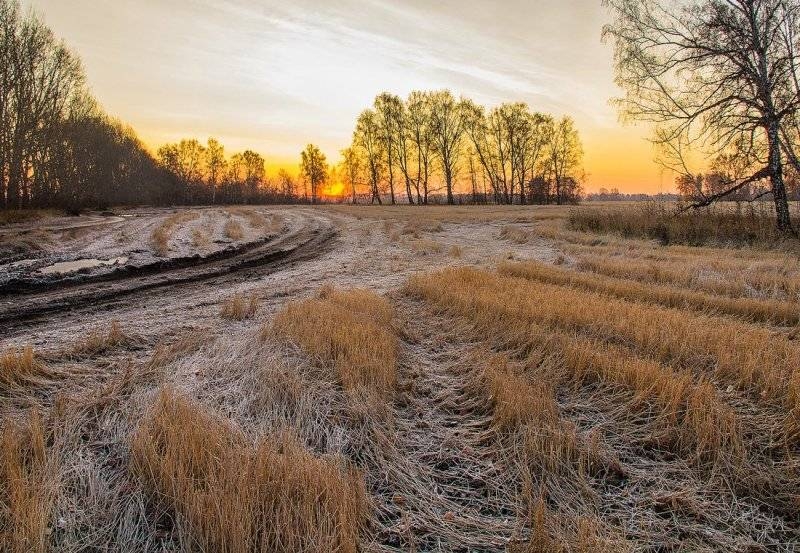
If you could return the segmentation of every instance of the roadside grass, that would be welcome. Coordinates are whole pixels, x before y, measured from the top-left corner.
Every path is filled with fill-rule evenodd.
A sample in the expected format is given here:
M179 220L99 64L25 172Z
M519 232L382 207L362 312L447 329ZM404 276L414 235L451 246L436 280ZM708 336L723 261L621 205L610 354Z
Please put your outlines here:
M194 211L180 211L160 221L162 222L154 228L151 234L151 245L155 253L160 257L166 257L170 251L169 243L176 228L198 218L199 214Z
M235 294L224 301L219 315L224 319L241 321L252 318L256 313L260 305L260 299L257 295L252 294L248 297L243 294Z
M760 322L788 325L794 325L800 322L800 308L795 304L774 300L759 300L751 298L727 298L705 293L669 286L642 283L634 280L628 280L562 269L536 262L527 262L516 264L502 264L499 268L499 273L532 280L606 294L628 300L663 305L667 307L685 309L713 314L718 313Z
M275 318L271 325L264 327L263 336L268 337L273 333L298 345L320 363L333 369L339 382L345 390L354 391L360 388L365 388L383 397L389 397L397 384L398 342L389 328L393 314L393 309L387 300L373 293L362 290L339 290L324 287L315 298L290 303Z
M45 382L50 373L46 366L36 356L32 346L28 345L20 348L10 348L0 353L0 396L14 394L27 387L36 385Z
M226 222L224 228L224 233L227 238L235 242L243 239L244 235L244 231L240 223L231 219Z
M262 439L252 444L238 427L205 409L172 389L166 388L161 391L154 405L135 430L131 447L131 468L155 498L176 514L178 524L185 525L192 541L203 550L231 553L245 553L253 551L273 551L277 553L294 553L300 551L335 551L343 553L356 553L359 549L359 535L366 519L366 498L362 477L340 460L317 458L289 435Z
M73 358L89 357L105 353L117 348L128 346L134 343L135 339L126 332L118 321L112 321L107 329L97 328L89 332L85 336L74 343L66 356Z
M65 214L55 209L0 209L0 226L40 220L47 217L53 217Z

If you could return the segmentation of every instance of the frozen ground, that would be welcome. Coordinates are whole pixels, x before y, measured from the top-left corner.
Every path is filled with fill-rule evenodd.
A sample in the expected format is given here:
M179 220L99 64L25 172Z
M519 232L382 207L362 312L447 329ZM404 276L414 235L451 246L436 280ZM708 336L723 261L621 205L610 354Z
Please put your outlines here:
M266 317L288 300L310 294L324 284L369 288L383 293L401 285L410 274L447 265L493 266L502 259L551 259L558 253L543 241L520 244L501 239L501 229L510 224L523 229L532 223L517 209L504 209L480 221L458 215L416 219L412 210L393 216L390 209L356 211L297 207L251 207L230 209L134 210L117 215L59 219L0 228L0 252L7 252L34 235L39 238L33 247L0 258L0 319L6 322L8 331L0 341L0 347L29 342L38 349L56 348L95 327L105 327L113 321L139 329L152 338L201 325L228 332L217 324L221 301L239 292L257 296L261 301L260 316ZM288 236L297 238L289 247L301 260L290 259L276 267L272 257L251 259L240 268L235 265L242 252L260 243L281 248L281 238ZM171 233L168 257L158 257L151 243L152 231L169 218L178 215L179 221ZM84 260L110 261L122 257L128 262L98 266L71 273L43 274L42 270L56 263ZM244 229L244 237L235 241L225 236L225 224L232 219ZM322 243L305 244L304 228L331 233ZM146 273L147 282L133 282L136 269ZM215 256L225 258L230 266L220 269ZM205 238L193 240L200 231Z

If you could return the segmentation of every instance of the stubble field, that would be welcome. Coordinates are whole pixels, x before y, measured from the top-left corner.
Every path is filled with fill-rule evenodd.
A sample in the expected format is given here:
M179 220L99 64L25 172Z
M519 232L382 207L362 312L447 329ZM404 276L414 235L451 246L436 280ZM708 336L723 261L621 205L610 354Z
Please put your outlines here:
M569 229L569 214L589 207L355 207L260 207L139 210L77 218L53 217L0 225L0 425L0 551L154 551L395 552L796 551L800 536L800 256L784 249L692 247Z

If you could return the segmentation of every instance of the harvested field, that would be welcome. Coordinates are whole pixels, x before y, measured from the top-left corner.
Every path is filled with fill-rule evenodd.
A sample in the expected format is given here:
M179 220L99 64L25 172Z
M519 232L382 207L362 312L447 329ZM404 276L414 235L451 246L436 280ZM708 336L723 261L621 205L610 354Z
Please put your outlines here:
M0 229L0 238L20 246L32 232L42 233L41 248L1 259L0 318L7 330L0 338L0 551L67 552L88 551L363 552L796 551L800 532L800 263L791 248L764 240L745 247L665 245L659 240L579 228L581 207L248 207L135 211L71 221L55 213L13 218ZM39 269L60 261L128 256L126 265L92 267L73 274L40 275Z

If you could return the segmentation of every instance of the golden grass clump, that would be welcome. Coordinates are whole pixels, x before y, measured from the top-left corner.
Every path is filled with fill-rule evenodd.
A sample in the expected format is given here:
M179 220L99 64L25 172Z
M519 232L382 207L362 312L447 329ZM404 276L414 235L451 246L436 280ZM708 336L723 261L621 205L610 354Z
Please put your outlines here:
M239 241L243 239L244 235L244 231L240 223L236 221L232 220L228 220L224 227L224 232L226 237L233 241Z
M199 217L198 213L191 211L182 211L174 214L164 219L151 233L151 244L156 254L161 257L166 257L169 251L169 242L176 227L186 223Z
M37 359L32 346L28 345L18 349L12 348L0 353L0 393L8 394L16 391L22 387L42 382L48 371L42 362Z
M242 294L235 294L224 301L220 314L222 318L226 319L239 321L252 318L256 313L260 305L260 300L257 295L252 295L248 298Z
M605 256L583 255L576 265L580 269L607 276L635 280L642 282L677 286L734 298L765 296L788 301L796 305L800 300L800 274L787 269L787 261L782 259L767 263L756 264L744 259L744 261L702 258L694 259L674 254L662 260L632 258L629 252L623 261L616 261ZM708 269L713 270L720 278L709 278L705 276Z
M533 261L514 264L504 264L499 267L499 273L512 276L612 295L624 299L676 308L686 308L698 311L716 312L745 318L755 321L792 325L800 322L800 310L797 305L779 301L744 298L725 298L698 292L673 287L645 284L630 280L622 280L561 269Z
M366 516L366 494L362 477L357 472L332 458L318 459L292 437L285 435L273 440L265 439L254 445L249 442L239 428L172 390L164 388L151 410L136 429L132 443L132 469L156 498L177 515L179 524L189 531L191 542L204 551L216 551L224 553L323 551L353 553L359 550L359 538Z
M450 256L454 258L459 259L463 256L463 249L462 247L457 245L453 245L448 252Z
M271 327L265 328L265 336L272 332L285 339L294 342L324 365L332 367L341 385L348 391L364 387L385 396L395 389L397 377L398 342L390 327L394 311L389 301L369 291L359 290L341 291L327 287L322 289L316 298L291 303L277 315Z
M706 368L717 378L730 383L743 391L754 392L766 403L783 403L793 409L800 400L800 391L795 374L800 366L800 346L773 332L747 324L659 306L642 305L570 288L511 277L503 284L493 275L471 269L456 269L443 278L456 281L449 285L439 284L443 289L466 288L472 296L504 296L503 305L495 306L511 317L522 316L542 324L567 331L581 331L605 340L624 341L640 350L649 357L688 368ZM492 288L502 285L506 292L493 294Z
M552 383L542 382L533 383L525 375L513 370L507 356L496 355L482 364L481 368L475 376L474 385L476 392L487 395L492 405L493 422L499 427L508 430L513 430L528 423L546 424L552 423L559 418L559 410L554 398Z
M122 346L129 344L133 341L125 332L118 321L112 321L107 330L101 329L96 329L91 331L83 338L74 344L68 354L73 357L83 357L101 354Z
M696 383L689 371L676 371L657 362L639 357L629 349L572 333L575 327L567 327L565 332L557 329L559 311L581 310L592 298L538 298L537 287L526 281L468 268L443 270L437 273L412 277L406 287L406 292L433 304L443 311L466 319L473 324L478 334L491 340L499 346L527 353L538 370L542 358L557 358L564 374L558 374L555 368L548 368L547 380L557 382L602 381L633 391L632 402L653 402L659 409L656 413L660 421L677 434L677 445L681 450L693 453L698 459L716 460L720 456L738 458L741 454L741 437L737 419L733 411L702 380ZM695 417L691 413L699 407L703 417Z
M11 553L42 553L48 550L47 541L50 519L53 507L55 476L46 444L47 440L43 421L37 411L32 411L25 422L21 423L3 419L0 434L0 551Z
M209 234L205 231L198 228L192 229L192 244L197 248L201 248L203 249L208 247L210 243L210 238Z
M517 226L506 226L501 229L500 236L501 239L513 242L517 244L525 244L529 243L532 237L532 233L529 231Z
M254 229L260 229L267 226L267 221L264 215L251 208L245 207L238 207L227 210L232 214L238 215L246 219L250 227Z
M443 248L442 244L434 240L421 238L410 241L409 245L412 251L418 255L424 256L428 255L441 254L444 248Z
M772 247L786 239L776 229L774 214L769 207L750 205L748 209L737 212L728 205L716 205L705 209L680 211L672 204L644 203L622 208L583 208L570 211L567 221L568 229L581 232L618 234L627 238L633 237L654 239L665 245L674 243L692 246L701 246L707 244L726 244Z

